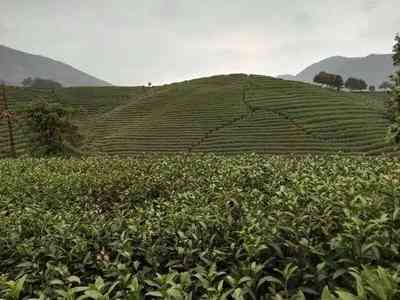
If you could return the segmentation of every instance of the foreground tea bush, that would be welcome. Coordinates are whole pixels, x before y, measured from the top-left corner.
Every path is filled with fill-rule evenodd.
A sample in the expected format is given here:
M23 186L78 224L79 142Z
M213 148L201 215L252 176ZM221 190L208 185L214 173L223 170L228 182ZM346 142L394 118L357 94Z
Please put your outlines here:
M5 160L0 162L0 299L154 299L370 299L399 299L400 241L400 162L392 158L339 157L268 157L253 155L227 157L205 156L142 157L134 159L92 158L81 160Z

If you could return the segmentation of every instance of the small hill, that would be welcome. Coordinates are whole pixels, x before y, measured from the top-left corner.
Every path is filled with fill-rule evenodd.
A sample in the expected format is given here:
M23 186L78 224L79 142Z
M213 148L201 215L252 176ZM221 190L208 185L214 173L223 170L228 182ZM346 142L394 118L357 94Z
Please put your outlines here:
M234 74L197 79L153 88L138 87L66 88L57 90L55 94L41 90L10 88L8 92L12 106L16 108L31 99L38 96L71 105L81 109L81 113L77 120L87 138L86 149L93 153L105 153L115 155L132 155L145 152L211 152L226 153L255 152L273 154L285 154L334 153L338 152L374 154L394 152L393 148L384 141L385 133L390 122L385 113L384 104L385 93L359 93L339 92L300 82L280 80L265 76ZM17 147L20 154L26 152L26 137L20 127L17 133ZM6 125L3 121L0 125L0 149L8 149Z
M306 82L312 82L315 75L322 71L341 75L345 80L350 77L362 78L366 81L368 85L374 85L377 87L384 81L389 80L389 76L393 73L395 69L393 65L392 54L373 54L366 57L354 57L354 58L338 56L331 57L311 65L295 76L287 75L277 76L280 78L290 80L294 80Z
M110 86L109 82L102 81L71 66L61 62L42 56L30 54L0 45L0 78L9 84L18 86L21 85L22 80L28 77L37 77L47 79L51 79L56 81L67 87L72 86Z

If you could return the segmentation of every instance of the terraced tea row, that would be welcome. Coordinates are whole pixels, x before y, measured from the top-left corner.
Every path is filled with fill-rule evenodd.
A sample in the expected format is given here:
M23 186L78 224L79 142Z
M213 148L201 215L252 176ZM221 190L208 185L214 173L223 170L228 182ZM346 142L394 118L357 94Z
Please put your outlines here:
M275 153L322 153L338 151L375 154L382 153L394 153L393 147L385 143L384 138L389 121L384 109L384 100L387 94L381 93L356 93L338 92L303 83L275 79L270 77L240 74L204 78L152 88L139 87L71 88L53 91L14 89L9 91L11 105L16 108L34 98L40 97L70 105L80 110L76 120L80 125L87 140L86 149L91 152L127 155L144 152L240 152L245 151ZM5 150L7 139L4 121L0 126L0 147ZM17 144L22 153L26 142L23 132L19 131L17 135Z
M94 126L94 145L101 151L120 154L127 154L148 151L163 152L188 151L203 137L214 130L227 125L234 119L246 114L246 107L242 100L242 80L227 80L222 76L214 80L196 80L189 84L178 85L166 92L153 97L125 105L116 109ZM241 75L240 79L245 78Z
M309 135L301 128L291 123L286 119L277 114L266 111L257 111L233 125L223 128L210 134L204 142L195 149L197 151L205 151L209 150L221 152L247 151L254 151L271 153L282 152L286 153L295 151L302 152L307 148L320 151L321 149L329 150L330 146L323 141L314 138L313 136Z
M68 88L55 90L33 89L25 89L14 87L7 87L6 93L10 109L17 112L17 116L21 117L21 110L34 99L44 99L50 102L58 102L70 106L80 112L76 114L76 120L86 134L87 128L87 124L110 110L144 95L149 94L149 89L144 87L122 88L118 87L80 88ZM27 152L27 137L26 132L23 127L23 122L20 117L14 125L14 131L17 153L21 155ZM9 156L10 150L7 125L5 121L0 121L0 157Z
M282 86L282 81L267 80L263 78L257 78L249 83L251 87L247 95L247 101L254 109L258 109L270 111L285 117L293 123L303 128L304 131L315 138L322 140L333 146L332 150L340 150L348 152L361 152L378 151L386 146L383 138L389 123L383 112L372 109L363 101L353 101L353 95L346 93L340 93L301 83L291 83L285 91ZM286 92L287 98L283 102L282 95L277 95L271 91L281 90Z

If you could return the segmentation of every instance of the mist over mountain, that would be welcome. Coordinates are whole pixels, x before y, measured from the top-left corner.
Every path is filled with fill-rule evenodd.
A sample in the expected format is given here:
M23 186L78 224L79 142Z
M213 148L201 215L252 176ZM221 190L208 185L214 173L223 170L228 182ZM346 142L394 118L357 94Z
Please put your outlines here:
M37 77L45 79L50 79L58 82L67 87L74 86L110 86L111 84L105 81L96 78L73 67L64 63L42 56L34 55L20 51L1 45L0 46L0 80L4 81L8 84L19 86L24 79L28 77Z
M341 75L345 81L349 77L361 78L366 81L368 85L372 85L379 86L384 81L388 81L390 76L395 70L393 63L392 54L372 54L365 57L353 57L333 56L311 65L295 76L289 75L277 76L282 79L308 82L312 82L315 75L322 71Z

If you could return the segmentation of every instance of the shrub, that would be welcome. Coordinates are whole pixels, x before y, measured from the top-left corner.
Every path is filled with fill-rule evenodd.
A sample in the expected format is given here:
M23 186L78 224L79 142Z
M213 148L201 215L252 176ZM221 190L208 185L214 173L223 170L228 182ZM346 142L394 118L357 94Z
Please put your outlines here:
M93 299L244 299L319 299L323 291L334 300L344 291L357 296L361 277L363 286L370 299L398 299L398 285L390 286L383 291L388 298L378 298L370 288L370 278L397 282L400 263L400 165L398 160L389 158L344 157L266 157L255 155L245 155L228 157L205 155L201 156L145 156L129 159L107 158L88 158L83 160L43 159L0 160L0 269L0 298L75 299L82 297ZM371 271L372 277L364 275Z

